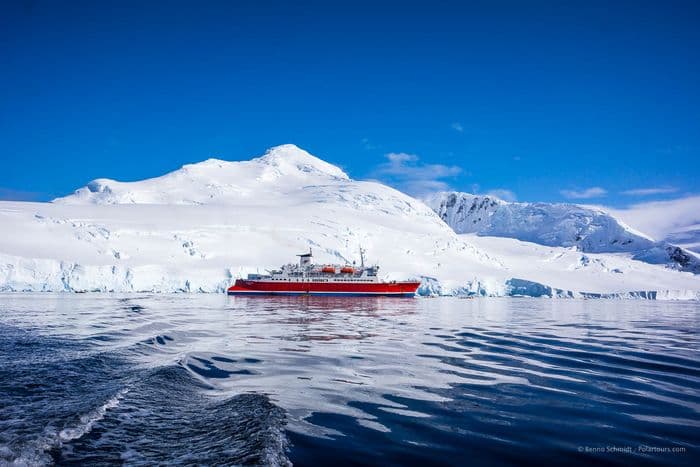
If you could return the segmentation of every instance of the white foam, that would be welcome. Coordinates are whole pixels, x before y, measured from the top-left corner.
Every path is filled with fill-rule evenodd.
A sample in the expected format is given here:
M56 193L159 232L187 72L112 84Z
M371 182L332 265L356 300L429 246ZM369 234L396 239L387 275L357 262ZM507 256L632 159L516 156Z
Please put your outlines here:
M91 431L95 423L103 419L108 410L112 409L118 406L120 401L128 391L126 388L110 399L104 404L96 409L86 414L80 416L80 424L74 427L64 428L59 434L59 441L66 442L80 438Z

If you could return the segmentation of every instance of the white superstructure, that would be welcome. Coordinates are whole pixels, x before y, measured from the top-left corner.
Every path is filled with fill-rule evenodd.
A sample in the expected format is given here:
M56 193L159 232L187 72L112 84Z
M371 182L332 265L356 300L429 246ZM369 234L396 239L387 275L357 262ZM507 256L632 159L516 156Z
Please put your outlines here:
M308 253L296 255L300 258L298 264L290 263L283 266L279 269L269 271L269 274L248 274L248 280L265 281L276 281L296 282L306 280L316 282L352 282L373 283L380 282L378 275L379 266L376 265L368 267L364 267L364 251L360 249L361 261L360 267L355 267L355 262L351 265L329 264L317 265L312 262L313 254L310 248Z

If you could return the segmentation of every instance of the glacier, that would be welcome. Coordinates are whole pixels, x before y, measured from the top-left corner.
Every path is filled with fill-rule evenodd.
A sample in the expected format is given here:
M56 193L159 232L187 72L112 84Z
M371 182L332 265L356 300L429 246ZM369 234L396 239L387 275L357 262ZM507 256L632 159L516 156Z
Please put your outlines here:
M567 223L555 226L544 238L551 238L549 246L537 234L519 239L456 228L424 202L377 182L353 180L344 171L291 144L274 147L258 158L237 162L212 159L189 165L159 177L135 182L97 179L69 195L48 203L0 201L0 291L143 292L222 292L238 277L276 267L311 247L317 262L353 262L362 246L368 259L381 265L380 274L390 279L421 278L420 294L494 295L518 295L560 297L618 297L672 299L700 299L700 278L685 267L667 268L664 251L653 253L658 244L644 235L622 228L613 237L591 233L585 240L568 244L559 229L568 234ZM663 258L634 259L641 250ZM614 248L601 248L606 241Z

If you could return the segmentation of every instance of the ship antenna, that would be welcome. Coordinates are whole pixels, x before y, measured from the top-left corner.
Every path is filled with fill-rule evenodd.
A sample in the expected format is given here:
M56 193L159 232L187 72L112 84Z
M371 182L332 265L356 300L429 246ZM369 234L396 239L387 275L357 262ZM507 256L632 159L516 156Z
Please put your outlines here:
M362 247L360 245L361 266L361 268L364 269L364 251Z

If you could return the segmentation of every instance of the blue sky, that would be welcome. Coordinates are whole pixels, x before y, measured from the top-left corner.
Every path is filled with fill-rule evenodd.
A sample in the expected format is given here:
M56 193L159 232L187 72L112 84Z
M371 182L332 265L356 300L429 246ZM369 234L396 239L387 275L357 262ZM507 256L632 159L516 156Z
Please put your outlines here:
M247 159L277 144L294 143L343 168L354 178L378 178L415 194L445 187L531 201L571 201L621 206L644 201L677 198L700 192L700 7L697 2L498 2L279 2L23 2L3 3L0 19L0 123L0 198L46 200L68 193L97 177L134 180L155 176L205 158Z

